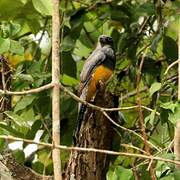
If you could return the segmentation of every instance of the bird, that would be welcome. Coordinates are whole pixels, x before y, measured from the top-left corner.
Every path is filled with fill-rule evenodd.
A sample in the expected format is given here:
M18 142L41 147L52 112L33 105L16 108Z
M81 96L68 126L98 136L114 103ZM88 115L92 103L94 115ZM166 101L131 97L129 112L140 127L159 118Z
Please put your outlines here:
M106 83L109 79L113 73L115 67L116 59L115 52L113 48L113 41L112 37L105 35L100 35L98 39L98 41L97 45L95 49L90 55L85 62L80 75L79 95L81 99L87 102L91 102L100 88L104 88ZM74 138L74 144L76 144L76 141L78 137L78 135L87 107L85 104L79 103L77 123L77 126L75 130L73 138Z

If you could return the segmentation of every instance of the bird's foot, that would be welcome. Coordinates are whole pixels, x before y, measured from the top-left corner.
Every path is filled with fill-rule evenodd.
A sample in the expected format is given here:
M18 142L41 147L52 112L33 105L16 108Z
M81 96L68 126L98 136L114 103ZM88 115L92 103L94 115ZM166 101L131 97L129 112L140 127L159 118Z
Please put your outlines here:
M103 80L99 80L98 85L100 91L103 91L105 88L105 84Z

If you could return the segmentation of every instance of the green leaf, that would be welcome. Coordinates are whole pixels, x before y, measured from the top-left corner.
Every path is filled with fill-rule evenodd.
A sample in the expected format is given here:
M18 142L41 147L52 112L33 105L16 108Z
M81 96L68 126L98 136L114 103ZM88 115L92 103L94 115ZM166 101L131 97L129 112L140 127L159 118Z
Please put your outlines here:
M76 63L73 58L71 54L71 52L63 52L62 55L62 73L72 77L75 78L76 78L77 71L77 67ZM68 66L71 65L71 68Z
M168 175L164 177L160 178L160 180L175 180L173 176L172 175L171 173L170 175Z
M151 15L155 13L155 9L154 4L150 2L147 2L139 6L136 10L137 13L144 13L150 15Z
M84 7L82 7L74 11L73 12L71 15L70 20L70 24L73 31L78 28L82 26L84 18L84 15L86 12Z
M157 50L158 46L161 41L163 33L163 32L161 29L158 34L153 38L152 39L151 48L149 49L153 50L151 51L155 53Z
M150 96L150 97L156 92L159 90L160 90L161 86L161 83L156 82L152 84L149 90Z
M169 102L165 102L167 103L161 103L160 106L161 108L170 110L174 113L175 108L177 107L177 103Z
M18 41L10 40L10 52L15 54L22 55L24 54L24 49L20 44Z
M26 95L28 96L24 96L16 105L14 109L14 112L17 112L24 109L30 105L32 104L36 97L35 95Z
M34 7L37 11L43 15L47 16L50 15L51 17L53 9L52 2L51 0L32 0Z
M5 135L3 134L8 135L10 135L18 137L23 137L23 134L19 132L15 129L10 126L6 125L7 124L0 123L0 129L2 129L6 131L2 134Z
M80 82L78 80L65 74L62 76L62 83L65 85L70 86L74 86L78 84Z
M170 123L176 124L177 121L180 120L180 105L179 102L177 106L174 111L175 112L170 112L169 115L168 119L172 122Z
M31 83L35 81L34 80L33 77L29 74L18 74L14 76L14 78L18 78L17 79Z
M74 48L75 44L74 38L73 40L72 38L69 34L68 36L64 36L66 37L64 38L61 46L61 51L66 51L64 52L70 51Z
M130 180L132 178L133 174L131 170L129 169L127 169L121 166L117 166L115 170L116 174L118 178L118 179L123 180Z
M11 119L19 126L23 126L24 122L22 118L18 115L11 111L5 111L7 112L3 112Z
M0 38L0 54L2 54L9 51L10 47L10 39L6 38L8 39Z
M126 24L130 23L130 19L129 19L131 15L132 11L131 10L129 5L128 7L128 5L124 3L123 5L115 5L115 3L112 7L111 5L110 11L111 19L117 21L121 22L122 24Z
M1 0L0 3L0 19L3 20L7 19L11 19L19 14L20 10L24 5L21 0Z
M146 117L144 121L145 121L145 125L148 121L152 126L153 124L156 112L156 110L153 110L150 115Z
M109 180L118 180L118 178L115 172L116 171L109 170L106 176L106 179Z
M37 132L40 128L42 123L40 120L36 120L38 121L35 121L31 127L31 129L27 132L26 137L28 139L34 139L35 136Z
M168 62L172 62L178 59L178 47L176 42L172 38L168 36L164 36L163 41L163 52L165 55L168 61Z
M29 109L23 111L20 116L21 116L21 117L23 120L28 122L31 123L35 121L35 116L34 111L32 106L31 108L27 108Z
M173 172L174 177L175 179L173 180L179 180L180 175L180 171L179 170L175 170L175 172Z
M161 108L160 111L160 119L162 123L163 125L163 123L167 123L168 121L169 110L167 109Z
M16 161L20 163L24 163L25 159L25 155L23 150L18 150L20 149L13 151L13 156L14 156Z
M5 148L6 144L7 144L5 139L0 139L0 153L2 149L3 150Z
M41 161L36 161L36 162L32 164L32 166L33 170L34 170L39 173L42 174L44 169L44 167L43 163L39 162Z
M10 28L11 31L10 36L15 36L19 31L20 33L21 27L21 25L13 22L10 22L10 26L11 30Z
M24 30L26 29L27 31L32 33L35 34L39 32L41 26L40 23L40 16L39 12L37 12L33 5L32 1L30 1L28 0L28 1L21 10L21 16L25 18L22 19L26 20L24 26L25 24L24 29Z

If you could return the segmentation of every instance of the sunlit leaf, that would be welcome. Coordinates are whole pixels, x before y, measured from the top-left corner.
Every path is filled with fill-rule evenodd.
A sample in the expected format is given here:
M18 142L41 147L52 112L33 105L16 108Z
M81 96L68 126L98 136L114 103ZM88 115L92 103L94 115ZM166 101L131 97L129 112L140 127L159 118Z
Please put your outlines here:
M6 38L8 39L0 38L0 53L2 54L9 51L10 47L10 39Z
M34 81L33 77L29 74L18 74L14 76L16 78L20 80L30 82L30 83L34 82Z
M0 129L2 129L6 132L3 133L3 136L5 134L6 135L10 135L18 137L23 137L23 134L18 131L15 129L5 124L1 123L0 124ZM13 119L12 115L11 118L12 119Z
M172 111L174 114L174 111L177 106L177 104L170 101L170 102L161 103L160 106L161 107L164 109L168 109Z
M33 4L35 9L43 15L52 15L52 1L50 0L32 0Z
M176 122L180 120L180 104L178 104L174 111L175 112L170 112L169 115L168 119L174 124L176 124Z
M15 54L22 55L24 54L24 49L20 44L18 41L11 40L10 43L10 52Z
M14 112L18 112L19 110L23 110L24 109L30 105L31 105L34 100L35 100L36 96L32 95L26 95L28 96L24 96L16 105L14 109Z
M161 86L161 84L162 83L156 82L152 84L149 90L150 96L151 96L156 92L159 90L160 90Z
M145 117L144 122L145 120L145 125L148 121L152 126L153 124L156 112L156 110L153 110L149 116Z
M130 180L133 176L133 174L131 170L129 169L127 169L121 166L117 166L114 171L114 173L112 170L108 172L107 176L107 180L113 180L117 179L118 180L118 179L125 180Z
M24 3L20 0L1 0L0 3L0 19L3 20L12 18L18 15L19 13L19 9L23 7L24 5Z
M76 79L65 74L64 74L62 78L62 83L65 85L71 86L76 85L80 82Z

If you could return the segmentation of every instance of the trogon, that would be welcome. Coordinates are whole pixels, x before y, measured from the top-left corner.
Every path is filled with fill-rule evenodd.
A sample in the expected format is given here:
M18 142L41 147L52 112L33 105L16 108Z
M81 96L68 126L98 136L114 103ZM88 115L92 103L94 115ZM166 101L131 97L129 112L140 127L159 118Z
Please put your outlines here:
M80 98L85 101L89 102L93 99L97 92L100 86L100 84L105 84L112 74L115 67L116 59L115 55L115 51L113 49L113 39L110 37L105 35L101 35L98 40L98 43L96 48L95 49L85 62L82 71L80 75L80 83L79 90ZM83 120L86 109L86 105L82 104L79 104L78 121L77 127L74 134L74 142L76 145L76 139L77 139L81 124Z

